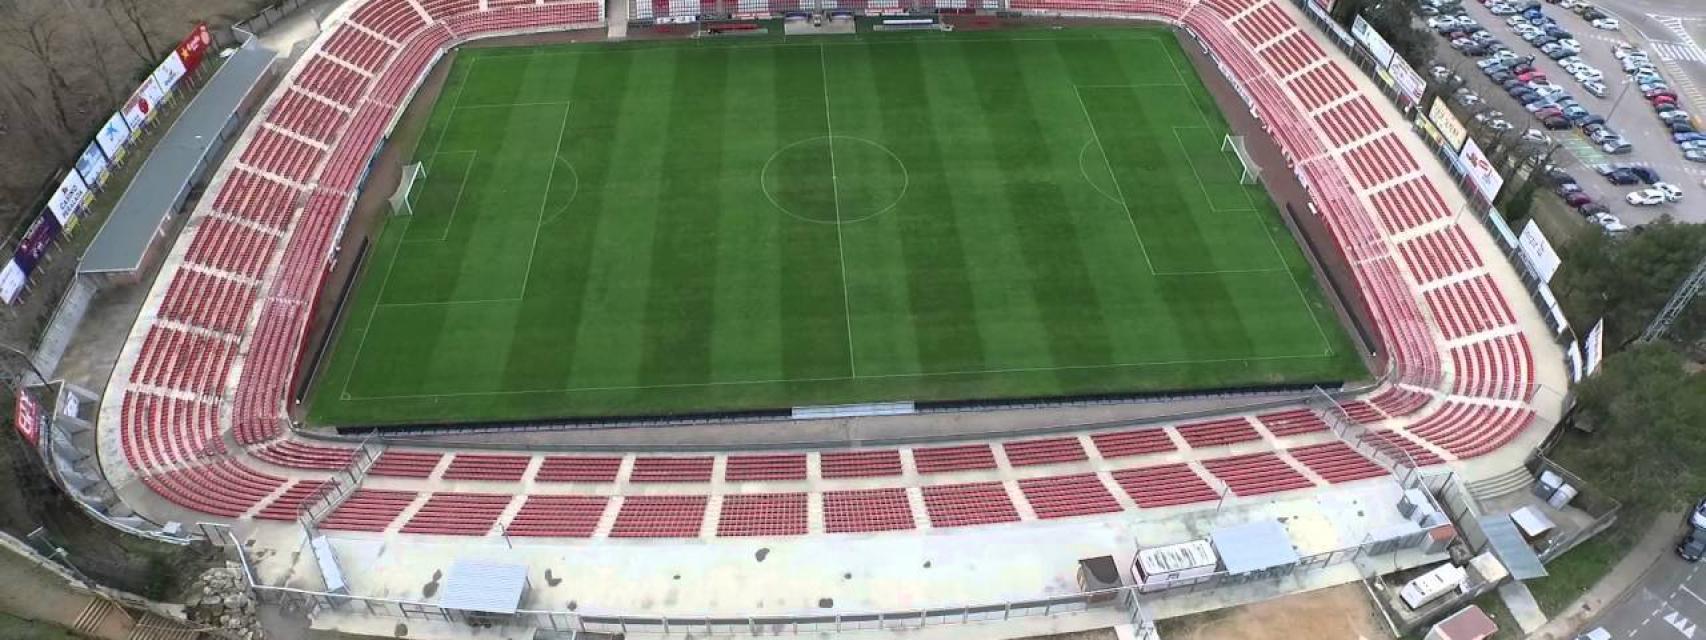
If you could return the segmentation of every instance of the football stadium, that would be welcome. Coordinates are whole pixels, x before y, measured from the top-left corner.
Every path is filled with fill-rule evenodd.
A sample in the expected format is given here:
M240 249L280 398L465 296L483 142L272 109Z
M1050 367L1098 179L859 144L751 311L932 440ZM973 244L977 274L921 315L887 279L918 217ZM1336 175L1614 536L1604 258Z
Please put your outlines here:
M1503 518L1478 519L1474 503L1528 487L1532 453L1560 421L1571 381L1556 310L1541 306L1488 202L1443 161L1411 110L1317 2L1278 0L1026 0L801 2L797 0L343 0L312 16L298 46L272 51L258 35L238 43L186 114L230 81L244 87L210 123L230 137L176 231L139 234L135 273L101 277L146 291L115 345L105 389L75 396L88 425L59 436L89 443L91 455L55 458L53 475L88 513L131 535L217 547L254 600L304 615L313 630L385 637L713 637L811 633L1011 638L1105 628L1157 639L1156 621L1477 557L1475 580L1545 574L1536 551Z

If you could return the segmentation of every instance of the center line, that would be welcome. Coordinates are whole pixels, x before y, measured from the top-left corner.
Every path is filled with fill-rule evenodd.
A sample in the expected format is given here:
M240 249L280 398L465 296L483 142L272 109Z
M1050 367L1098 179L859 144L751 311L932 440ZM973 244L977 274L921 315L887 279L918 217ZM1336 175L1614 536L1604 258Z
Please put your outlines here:
M819 45L820 73L823 83L827 140L829 147L832 181L832 197L835 213L835 223L838 246L838 254L843 292L844 312L848 342L850 375L854 378L858 377L854 352L854 339L850 305L850 295L845 260L845 249L842 236L838 181L835 159L833 125L826 63L824 55L824 47Z

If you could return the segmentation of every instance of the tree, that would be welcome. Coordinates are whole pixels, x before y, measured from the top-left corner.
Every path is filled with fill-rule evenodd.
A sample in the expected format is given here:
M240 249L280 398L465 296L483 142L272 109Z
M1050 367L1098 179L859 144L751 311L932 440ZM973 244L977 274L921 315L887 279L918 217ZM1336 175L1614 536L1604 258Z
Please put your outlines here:
M1601 317L1606 320L1606 339L1608 346L1622 345L1637 337L1669 299L1676 287L1691 273L1706 250L1706 226L1679 224L1667 218L1639 228L1624 238L1613 239L1598 233L1583 234L1559 250L1564 263L1551 283L1572 325L1583 331ZM1706 337L1706 299L1697 298L1676 322L1667 338L1691 349Z
M1706 453L1706 374L1690 367L1683 356L1669 344L1651 342L1606 358L1600 371L1577 387L1578 404L1573 417L1578 423L1592 428L1591 443L1571 448L1566 465L1609 492L1634 513L1651 513L1681 504L1706 488L1706 472L1698 463Z
M1431 61L1436 40L1432 33L1422 27L1412 19L1419 7L1419 0L1339 0L1331 13L1336 20L1347 27L1352 24L1356 15L1361 14L1412 67L1420 67Z
M47 96L53 105L56 123L67 133L73 131L71 101L72 89L64 74L59 54L60 37L66 20L53 3L14 3L0 14L0 40L33 63L33 70L45 80Z
M157 36L148 19L150 10L154 8L152 3L141 0L102 0L101 5L115 27L128 34L134 34L136 38L135 43L128 37L122 38L135 54L146 64L152 64L162 57L158 54L159 48L156 44Z

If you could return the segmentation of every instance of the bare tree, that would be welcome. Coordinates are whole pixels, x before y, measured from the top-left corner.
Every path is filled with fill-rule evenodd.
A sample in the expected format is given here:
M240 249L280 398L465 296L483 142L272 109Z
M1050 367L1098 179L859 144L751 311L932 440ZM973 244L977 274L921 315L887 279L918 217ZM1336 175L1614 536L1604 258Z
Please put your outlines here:
M54 107L55 121L67 135L74 130L70 104L72 89L64 74L57 48L65 21L51 3L28 3L17 3L9 6L0 15L0 42L22 54L26 60L33 62L35 68L30 70L44 79L47 86L47 96Z
M115 26L122 31L133 33L140 44L133 43L129 37L122 38L131 49L146 63L155 62L160 57L155 35L148 19L150 9L158 9L151 0L101 0L102 7Z

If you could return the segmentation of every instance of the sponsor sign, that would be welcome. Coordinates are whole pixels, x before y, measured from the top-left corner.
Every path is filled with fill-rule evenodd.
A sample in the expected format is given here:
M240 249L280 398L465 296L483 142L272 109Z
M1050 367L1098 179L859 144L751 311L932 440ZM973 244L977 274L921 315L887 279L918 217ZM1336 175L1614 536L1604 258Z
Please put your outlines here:
M64 229L69 230L75 226L74 217L85 207L92 196L78 172L69 170L57 190L49 200L48 204L49 210L59 224Z
M0 267L0 302L11 304L16 301L27 281L28 276L15 260L8 260L3 267Z
M1519 248L1524 259L1542 282L1549 282L1552 277L1561 265L1561 259L1534 221L1530 218L1519 237Z
M1414 122L1436 146L1444 146L1445 142L1439 129L1424 115L1418 111L1414 117Z
M211 35L205 23L198 23L192 31L176 48L176 53L180 60L185 73L192 73L199 67L212 44Z
M1382 67L1378 67L1374 70L1377 78L1388 88L1393 88L1395 85L1395 80L1387 68Z
M167 94L171 93L176 84L185 75L186 70L178 53L174 50L166 58L154 71L151 78L160 88L163 93Z
M53 242L58 236L60 228L56 220L50 215L43 215L38 217L24 234L14 255L13 259L26 275L32 272Z
M96 142L100 147L105 156L113 162L120 162L123 158L132 135L131 130L121 111L113 114L102 128L96 133Z
M1419 105L1426 88L1426 82L1407 62L1400 57L1394 57L1388 70L1395 81L1395 87L1406 102L1406 106L1415 106Z
M1359 14L1354 20L1351 31L1352 36L1367 49L1381 67L1389 66L1395 56L1395 51L1390 44Z
M156 107L164 96L163 92L150 76L145 79L123 109L124 119L133 131L142 129L152 118Z
M39 407L24 389L18 389L15 408L15 426L19 433L31 446L35 446L39 443L40 423L41 419Z
M1449 149L1453 152L1460 151L1468 137L1467 129L1463 124L1449 109L1446 100L1436 98L1429 111L1429 118L1444 138Z
M1566 354L1567 360L1570 367L1570 377L1572 382L1578 382L1584 377L1581 345L1572 341Z
M1484 199L1490 202L1494 200L1504 184L1504 179L1476 143L1472 140L1467 140L1459 156L1466 173Z
M107 157L101 148L98 141L91 141L77 160L75 167L77 173L91 190L98 189L105 181L109 173L109 165Z
M1598 368L1603 358L1604 338L1604 322L1602 318L1595 325L1586 338L1584 347L1586 354L1584 375L1592 375Z

